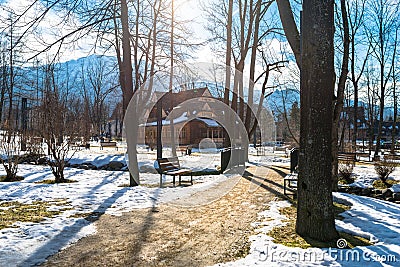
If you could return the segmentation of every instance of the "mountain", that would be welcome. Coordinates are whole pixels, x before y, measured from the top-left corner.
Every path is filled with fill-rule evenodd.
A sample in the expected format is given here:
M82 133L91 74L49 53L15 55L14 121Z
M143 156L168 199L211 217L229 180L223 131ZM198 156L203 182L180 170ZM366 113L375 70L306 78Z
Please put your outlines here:
M66 92L70 95L82 96L84 90L92 91L93 83L101 77L103 78L102 87L107 88L116 87L113 97L108 98L114 105L121 100L121 95L119 87L117 61L115 57L111 56L90 55L90 56L55 64L54 67L54 80L61 91ZM43 89L46 83L46 71L47 65L33 67L15 68L15 95L18 97L27 97L31 102L41 98ZM283 111L284 103L287 111L291 109L292 104L296 102L300 103L300 94L298 90L290 89L285 89L281 90L276 90L266 98L265 105L271 109L276 116ZM190 83L187 87L203 87L207 86L214 97L222 97L224 89L222 84L209 81L199 81ZM160 89L156 90L168 90L168 73L164 72L163 76L159 79ZM385 108L384 116L387 120L393 113L393 107ZM254 96L256 102L261 96L261 92L255 89ZM211 80L212 75L203 70L204 73L199 76L206 76ZM180 85L174 90L184 90L185 88ZM359 106L367 106L361 100ZM350 101L351 106L354 101Z
M89 93L95 84L99 85L101 80L101 86L105 88L109 88L118 86L118 72L116 68L116 57L93 55L87 57L51 65L42 65L30 67L15 67L14 70L15 75L14 90L16 96L25 97L30 101L36 101L41 98L44 88L48 85L50 81L55 83L61 93L63 93L74 96L83 96L85 88ZM53 69L54 77L50 75L49 69Z

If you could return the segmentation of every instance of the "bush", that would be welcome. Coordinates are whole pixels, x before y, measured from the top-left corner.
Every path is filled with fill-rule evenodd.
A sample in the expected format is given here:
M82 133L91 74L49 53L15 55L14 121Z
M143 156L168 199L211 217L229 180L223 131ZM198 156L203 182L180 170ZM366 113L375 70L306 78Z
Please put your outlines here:
M386 188L391 187L395 184L397 184L400 182L396 180L391 180L389 179L385 181L385 183L379 179L378 179L373 182L373 187L377 189L388 189Z
M391 186L387 181L389 175L395 170L396 164L393 160L383 159L385 160L375 162L374 166L375 168L375 170L380 179L387 187L391 187Z
M340 161L338 164L338 169L339 175L343 183L348 184L350 184L354 182L354 178L352 177L351 177L353 172L354 166L354 162L350 161Z

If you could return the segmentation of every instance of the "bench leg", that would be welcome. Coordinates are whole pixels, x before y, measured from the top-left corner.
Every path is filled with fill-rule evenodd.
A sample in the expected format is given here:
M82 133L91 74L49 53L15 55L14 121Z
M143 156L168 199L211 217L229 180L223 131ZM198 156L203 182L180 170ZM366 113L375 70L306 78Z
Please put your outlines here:
M179 186L181 186L181 175L179 175Z
M175 188L175 175L173 175L173 185Z
M287 187L287 180L284 179L284 195L287 195L286 191Z
M191 173L191 185L193 185L193 175Z
M160 189L162 186L162 174L160 174Z

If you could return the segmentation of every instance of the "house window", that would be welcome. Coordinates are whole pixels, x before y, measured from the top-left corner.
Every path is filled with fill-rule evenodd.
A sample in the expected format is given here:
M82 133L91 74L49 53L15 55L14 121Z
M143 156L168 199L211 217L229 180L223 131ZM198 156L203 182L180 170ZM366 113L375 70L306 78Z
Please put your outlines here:
M182 130L180 132L180 136L182 139L186 138L186 127L182 128Z

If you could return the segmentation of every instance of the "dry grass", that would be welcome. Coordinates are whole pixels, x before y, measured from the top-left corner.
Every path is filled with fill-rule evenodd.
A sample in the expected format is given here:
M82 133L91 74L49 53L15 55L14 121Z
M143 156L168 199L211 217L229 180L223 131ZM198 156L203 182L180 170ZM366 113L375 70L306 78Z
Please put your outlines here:
M395 184L396 184L400 183L400 181L396 180L386 180L384 183L383 181L379 179L380 180L375 180L373 183L373 187L377 189L386 189L394 185Z
M55 210L50 211L49 207L56 205L67 205L68 203L65 199L60 199L49 202L43 201L36 201L29 204L24 204L17 201L5 202L0 202L0 229L12 227L15 222L29 222L38 223L47 218L51 218L71 208L66 208Z
M274 238L274 242L290 247L299 247L304 249L312 247L326 248L327 247L336 247L336 241L330 242L322 242L310 239L305 239L296 233L295 228L296 218L296 214L297 210L295 206L292 206L287 208L283 208L279 211L289 219L285 221L287 224L283 226L275 228L267 234ZM350 248L357 246L367 246L372 244L369 241L361 237L349 235L349 234L340 232L339 234L341 238L345 238ZM350 209L350 207L342 204L334 203L334 211L336 219L342 219L340 213Z
M53 179L48 179L44 180L35 182L35 184L57 184L55 180ZM78 181L70 179L64 179L66 180L62 183L73 183L78 182Z
M17 176L11 181L9 182L15 182L24 180L24 177L22 176ZM5 178L6 180L6 175L1 175L0 178L0 182L4 182Z

